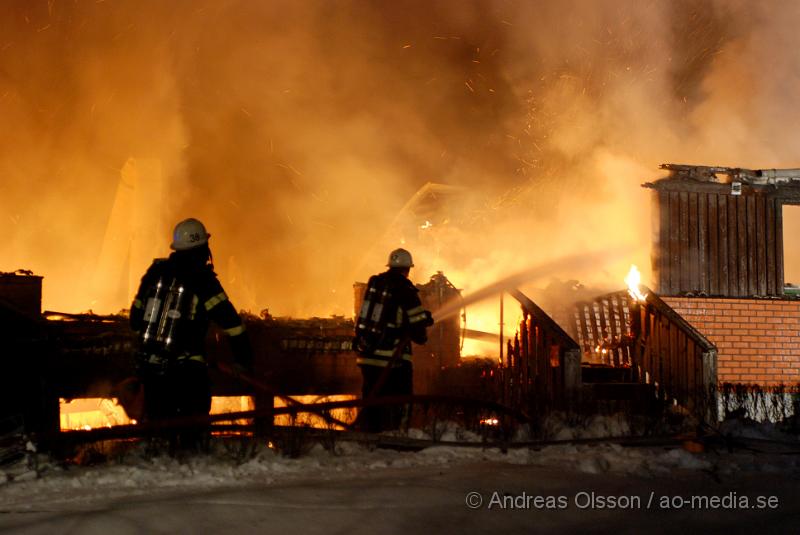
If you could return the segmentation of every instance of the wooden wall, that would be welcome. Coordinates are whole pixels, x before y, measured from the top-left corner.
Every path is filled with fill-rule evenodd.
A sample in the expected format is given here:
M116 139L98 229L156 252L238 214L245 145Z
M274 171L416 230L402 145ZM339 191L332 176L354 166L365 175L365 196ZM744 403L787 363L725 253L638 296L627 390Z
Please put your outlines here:
M656 208L658 216L658 239L653 250L654 277L660 295L682 295L687 293L734 297L765 296L782 296L784 288L782 199L774 194L774 188L744 187L741 195L730 195L730 185L709 183L700 186L695 182L667 180L647 185L656 189Z

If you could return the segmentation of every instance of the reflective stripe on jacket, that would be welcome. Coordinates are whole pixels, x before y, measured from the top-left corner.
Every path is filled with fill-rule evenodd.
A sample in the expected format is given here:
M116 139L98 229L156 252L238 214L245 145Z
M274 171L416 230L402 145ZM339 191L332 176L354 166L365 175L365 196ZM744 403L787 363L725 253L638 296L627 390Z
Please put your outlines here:
M405 346L400 351L399 358L412 362L412 341L421 344L427 342L426 331L426 324L423 320L429 316L422 306L417 289L409 279L397 271L391 269L373 277L383 277L390 290L392 298L389 305L395 309L394 313L389 316L394 321L389 321L386 326L386 330L378 347L371 352L357 355L357 364L373 366L386 367L398 348L401 341L406 340ZM371 277L370 284L375 280Z

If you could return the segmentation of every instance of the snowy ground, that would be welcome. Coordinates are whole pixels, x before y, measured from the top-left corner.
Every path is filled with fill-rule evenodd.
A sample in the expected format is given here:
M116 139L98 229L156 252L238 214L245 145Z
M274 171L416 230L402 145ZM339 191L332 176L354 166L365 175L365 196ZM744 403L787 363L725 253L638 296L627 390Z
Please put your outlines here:
M21 466L7 468L0 487L0 530L29 533L394 533L479 533L573 531L673 532L680 527L701 527L709 531L795 533L800 514L800 499L795 495L800 483L800 456L763 444L760 453L744 450L691 453L681 448L627 448L612 444L551 446L537 449L483 450L474 448L432 447L416 453L371 449L352 443L340 442L332 453L318 445L299 459L286 458L265 447L246 462L236 461L227 449L178 461L164 456L148 457L140 450L100 466L63 468L47 465L27 474ZM733 425L738 435L794 440L762 426Z

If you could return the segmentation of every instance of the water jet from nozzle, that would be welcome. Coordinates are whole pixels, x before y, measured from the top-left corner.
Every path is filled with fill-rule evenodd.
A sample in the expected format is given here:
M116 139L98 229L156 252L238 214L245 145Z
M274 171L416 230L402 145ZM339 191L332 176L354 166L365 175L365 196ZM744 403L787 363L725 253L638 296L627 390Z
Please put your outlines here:
M474 292L460 300L453 300L433 313L434 322L442 321L458 314L461 309L467 306L507 291L515 289L524 284L529 283L548 275L567 272L574 273L598 268L611 259L616 259L629 252L629 248L619 248L612 250L607 250L576 254L558 258L523 270L486 286Z

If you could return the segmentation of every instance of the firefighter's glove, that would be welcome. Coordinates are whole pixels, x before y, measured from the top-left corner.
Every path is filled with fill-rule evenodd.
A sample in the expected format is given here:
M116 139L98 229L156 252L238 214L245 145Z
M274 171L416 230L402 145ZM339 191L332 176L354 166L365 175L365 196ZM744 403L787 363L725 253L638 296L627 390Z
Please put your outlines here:
M433 325L434 323L433 317L431 312L427 310L424 311L425 318L423 323L425 327L429 327Z

